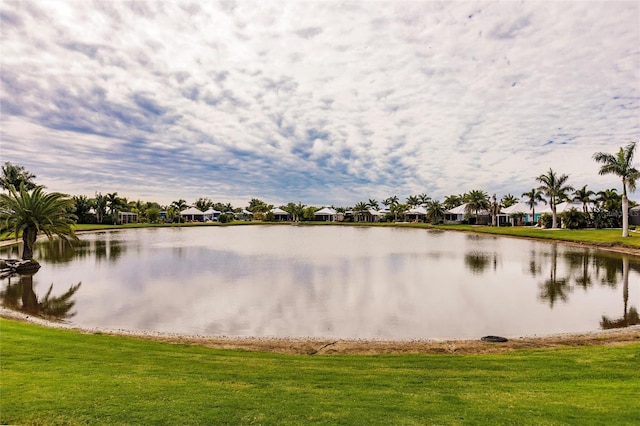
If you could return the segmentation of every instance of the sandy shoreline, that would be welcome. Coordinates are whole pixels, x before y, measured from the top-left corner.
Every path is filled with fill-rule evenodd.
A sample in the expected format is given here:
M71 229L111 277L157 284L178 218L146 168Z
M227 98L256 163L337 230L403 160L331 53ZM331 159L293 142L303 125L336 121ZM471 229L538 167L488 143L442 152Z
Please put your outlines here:
M517 349L550 348L584 346L604 346L640 343L640 324L626 328L579 333L567 333L544 336L530 336L511 338L507 343L490 343L477 340L430 340L426 339L406 340L330 339L322 338L291 338L243 337L186 335L172 333L138 332L95 328L91 329L81 328L65 322L52 321L0 307L0 317L33 323L48 327L72 330L80 333L125 336L175 344L187 344L222 349L236 349L305 355L338 354L475 354L503 353Z

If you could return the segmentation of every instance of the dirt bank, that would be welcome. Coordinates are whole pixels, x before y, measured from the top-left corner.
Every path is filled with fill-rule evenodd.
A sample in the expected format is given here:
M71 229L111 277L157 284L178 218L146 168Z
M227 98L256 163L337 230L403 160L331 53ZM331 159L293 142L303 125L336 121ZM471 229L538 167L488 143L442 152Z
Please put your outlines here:
M299 338L251 338L198 336L147 332L131 332L123 330L85 329L75 327L67 323L50 321L0 307L0 317L34 323L50 327L68 329L83 333L127 336L175 344L188 344L223 349L234 349L308 355L351 354L410 354L414 353L431 354L479 354L502 353L518 349L549 348L587 346L620 345L640 342L640 325L619 329L582 333L511 338L507 343L490 343L477 340L451 340L447 341L425 340L396 341Z

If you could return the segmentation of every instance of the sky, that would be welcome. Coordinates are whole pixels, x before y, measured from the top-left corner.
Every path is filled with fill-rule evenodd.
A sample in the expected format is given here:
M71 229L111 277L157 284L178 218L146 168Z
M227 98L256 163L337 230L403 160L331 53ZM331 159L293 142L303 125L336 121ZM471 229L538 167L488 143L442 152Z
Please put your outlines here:
M360 201L425 193L435 199L479 189L500 197L508 192L518 196L538 185L535 178L550 169L570 176L568 184L597 190L622 186L616 176L600 176L592 154L601 151L613 153L640 136L640 1L448 1L134 1L0 1L0 158L25 167L49 190L75 195L116 192L130 200L156 201L166 205L181 198L192 204L199 196L241 207L254 197L276 205L292 202L314 205L351 206Z

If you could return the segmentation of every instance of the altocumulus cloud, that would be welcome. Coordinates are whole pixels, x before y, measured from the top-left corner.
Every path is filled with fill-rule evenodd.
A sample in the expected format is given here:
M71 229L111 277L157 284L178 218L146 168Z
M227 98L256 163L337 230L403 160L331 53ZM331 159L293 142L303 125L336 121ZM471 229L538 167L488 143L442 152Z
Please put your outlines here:
M1 136L3 160L25 165L50 188L76 194L117 191L124 196L162 201L203 196L241 203L258 196L272 203L352 204L364 199L426 192L436 198L473 189L518 195L536 184L534 178L550 167L571 175L571 183L600 189L619 185L614 178L600 178L591 156L595 151L610 151L640 137L640 52L638 48L640 8L639 2L338 2L251 1L195 2L47 2L5 1L0 3L1 63Z

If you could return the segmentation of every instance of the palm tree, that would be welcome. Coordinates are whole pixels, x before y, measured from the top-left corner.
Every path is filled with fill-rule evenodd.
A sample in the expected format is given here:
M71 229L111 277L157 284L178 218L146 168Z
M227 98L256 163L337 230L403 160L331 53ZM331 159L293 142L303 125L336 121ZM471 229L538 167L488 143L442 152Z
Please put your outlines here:
M206 211L213 206L213 202L208 198L200 197L195 202L195 207L202 211Z
M583 212L588 215L588 203L592 202L591 195L595 195L595 191L587 190L587 185L585 185L580 189L575 190L573 194L573 201L583 202Z
M437 223L441 221L444 217L445 211L444 207L440 201L435 200L427 202L427 216L428 220L432 223Z
M613 188L600 191L596 194L597 198L596 200L603 209L609 212L621 209L622 203L621 195L617 193L617 189Z
M5 162L2 168L2 177L0 177L0 188L9 190L10 185L17 189L20 187L20 183L23 182L27 191L33 190L37 185L32 181L36 176L30 173L22 166L15 165L10 162Z
M457 207L463 204L464 203L462 195L457 195L453 194L453 195L446 196L443 204L444 204L445 209L449 210L453 208Z
M396 205L399 203L399 199L396 195L389 197L382 202L384 205L390 208L395 205Z
M72 198L74 203L75 213L78 219L78 223L91 223L93 216L90 212L92 206L90 200L84 194L79 196L73 196Z
M466 212L470 214L470 213L475 212L476 219L477 221L478 212L481 210L488 210L491 206L488 194L484 191L480 190L473 190L468 193L464 195L463 199L467 204L465 208Z
M373 199L369 199L368 203L367 203L370 208L376 210L376 211L379 210L379 204L377 200Z
M107 207L107 198L100 193L96 193L94 200L94 207L96 218L97 223L103 223L104 216L106 215Z
M396 195L389 197L382 202L385 206L389 207L390 211L394 212L394 220L398 221L397 220L397 212L395 212L396 208L397 207L399 203L399 199Z
M19 192L13 187L9 187L9 194L4 193L0 194L0 233L7 231L13 232L17 238L22 232L23 246L22 260L33 260L33 250L38 233L42 232L51 240L55 234L66 241L78 241L71 226L78 218L70 211L73 211L74 203L72 199L63 194L55 192L47 194L43 192L43 187L38 186L30 193L25 189L25 185L21 182Z
M411 208L416 206L420 204L420 201L418 197L412 195L407 197L406 204Z
M117 223L116 215L120 210L122 200L118 197L117 192L109 193L106 195L107 203L109 209L109 213L112 219L112 223Z
M535 222L535 206L540 202L547 204L542 196L542 192L536 188L532 188L532 190L528 192L523 193L521 197L527 197L528 201L526 203L532 211L532 222Z
M358 202L354 207L353 209L354 213L359 220L363 220L369 212L369 207L367 203L363 202Z
M421 205L425 207L426 207L429 202L431 201L431 197L429 197L426 193L422 193L417 196L420 204Z
M511 206L519 202L519 199L510 193L505 195L501 198L501 205L506 208Z
M636 146L636 142L632 142L624 148L620 147L619 151L614 155L602 152L598 152L593 155L595 162L603 164L599 171L599 175L614 174L621 178L623 191L622 196L622 212L623 224L622 237L629 237L629 225L628 221L629 207L629 202L627 196L627 186L631 192L634 192L636 187L636 181L640 176L640 171L633 166L633 159Z
M548 197L552 212L552 228L557 228L557 203L564 199L568 198L567 193L575 189L571 186L565 184L569 176L564 174L558 176L554 171L550 168L547 174L543 174L537 177L536 180L543 184L538 189L543 192L544 195Z

